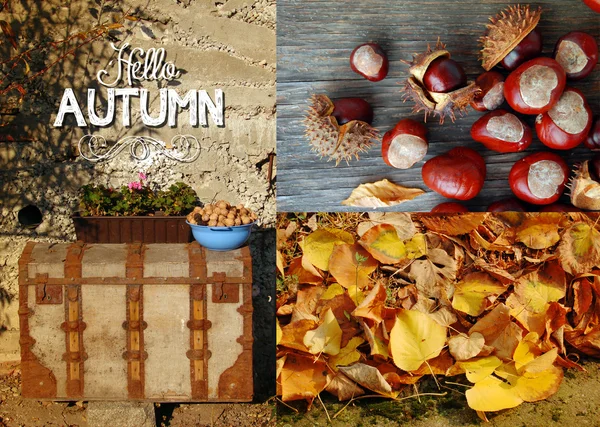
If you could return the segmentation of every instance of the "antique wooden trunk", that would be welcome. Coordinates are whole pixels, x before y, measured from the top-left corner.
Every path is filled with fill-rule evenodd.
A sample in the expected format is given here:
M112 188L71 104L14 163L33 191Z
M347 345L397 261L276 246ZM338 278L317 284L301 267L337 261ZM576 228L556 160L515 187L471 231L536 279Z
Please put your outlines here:
M215 252L207 250L196 243L182 244L54 244L29 242L19 261L19 306L23 396L41 399L74 400L224 401L251 401L253 392L252 359L252 278L250 253L248 247L228 252Z

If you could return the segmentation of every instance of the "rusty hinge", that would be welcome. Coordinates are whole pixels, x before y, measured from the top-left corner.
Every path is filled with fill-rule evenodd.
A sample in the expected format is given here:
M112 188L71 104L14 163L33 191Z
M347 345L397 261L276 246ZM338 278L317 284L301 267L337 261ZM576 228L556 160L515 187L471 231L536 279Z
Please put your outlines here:
M37 274L35 278L36 286L36 304L63 304L63 296L62 285L48 285L48 273L42 274Z

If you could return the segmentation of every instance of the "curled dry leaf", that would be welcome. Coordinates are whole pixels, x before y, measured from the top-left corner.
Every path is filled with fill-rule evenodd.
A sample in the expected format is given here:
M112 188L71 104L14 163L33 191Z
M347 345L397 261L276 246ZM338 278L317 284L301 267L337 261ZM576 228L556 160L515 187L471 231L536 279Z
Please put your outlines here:
M485 338L479 332L475 332L469 336L465 334L461 334L451 337L448 341L449 350L451 355L458 361L471 359L479 354L485 345Z
M362 184L353 190L349 198L343 201L342 204L348 206L371 208L383 207L396 205L413 199L418 196L425 193L423 190L416 188L408 188L394 183L384 178L383 180L372 183Z
M369 220L360 223L357 228L357 234L361 237L371 228L381 224L388 224L395 227L399 238L404 241L412 238L417 231L416 227L409 213L401 212L368 212Z
M361 395L365 394L364 390L360 387L352 380L342 373L338 371L335 376L331 378L325 390L338 397L339 401L343 401L352 399Z
M594 226L587 223L576 223L567 229L563 234L561 243L559 244L558 251L562 266L567 273L574 274L580 274L588 272L593 268L600 265L600 233Z
M383 396L388 397L395 398L398 393L393 391L393 389L380 372L374 367L361 363L357 363L353 365L345 367L339 367L339 370L344 374L362 386L371 390Z

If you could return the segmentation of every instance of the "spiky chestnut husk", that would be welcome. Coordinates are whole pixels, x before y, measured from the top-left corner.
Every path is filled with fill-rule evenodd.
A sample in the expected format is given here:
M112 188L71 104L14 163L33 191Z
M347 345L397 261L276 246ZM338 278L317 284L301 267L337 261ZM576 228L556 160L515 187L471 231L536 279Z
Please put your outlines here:
M379 136L378 131L366 122L355 120L350 121L341 126L332 114L334 110L334 103L330 98L322 94L311 95L307 116L304 122L306 129L305 135L308 139L312 151L316 152L321 158L327 157L329 161L334 160L337 166L342 160L348 163L353 157L359 160L359 154L368 150L372 144L372 140L377 140Z
M575 169L575 175L569 184L571 203L576 207L582 209L595 211L600 210L600 183L594 180L591 176L589 168L590 166L590 161L586 160Z
M410 67L409 71L412 76L407 80L403 89L403 101L405 102L410 99L415 103L413 110L414 113L424 112L426 121L429 115L438 116L442 125L446 116L449 116L454 123L457 113L462 116L466 113L468 107L475 97L480 92L480 88L473 82L467 82L467 86L447 93L430 92L424 87L423 80L426 72L430 64L438 58L443 57L450 58L450 53L445 49L445 45L438 39L434 49L428 44L426 51L422 53L413 55L413 61L409 63Z
M511 5L494 17L489 17L490 23L486 25L488 31L478 40L482 46L480 53L483 68L488 71L504 59L529 33L535 29L540 19L542 8L538 6L537 10L532 10L529 5Z

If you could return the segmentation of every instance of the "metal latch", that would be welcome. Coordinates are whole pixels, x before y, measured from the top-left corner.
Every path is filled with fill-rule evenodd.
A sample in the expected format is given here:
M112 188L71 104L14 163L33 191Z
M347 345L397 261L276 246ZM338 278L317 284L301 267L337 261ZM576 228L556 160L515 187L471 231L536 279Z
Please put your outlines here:
M212 289L212 303L239 303L239 298L240 286L236 284L214 283Z
M63 304L63 294L62 285L48 285L48 273L42 274L37 274L35 278L36 286L36 304Z

